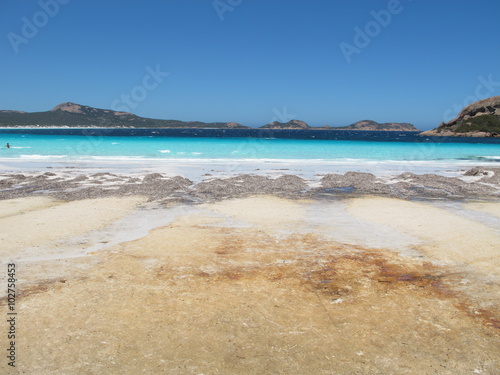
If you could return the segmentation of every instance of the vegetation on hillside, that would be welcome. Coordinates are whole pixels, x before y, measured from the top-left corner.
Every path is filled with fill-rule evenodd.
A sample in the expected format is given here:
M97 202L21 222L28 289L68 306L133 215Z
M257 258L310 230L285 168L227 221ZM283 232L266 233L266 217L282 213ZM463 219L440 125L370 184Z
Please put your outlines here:
M8 112L0 112L0 126L67 126L72 127L85 126L108 127L130 127L155 128L228 128L227 123L221 122L210 123L198 122L186 122L175 120L164 120L144 118L131 114L122 114L118 115L113 111L92 108L89 110L82 106L82 113L73 113L59 110L43 112L22 113ZM236 127L245 128L241 125Z
M477 132L500 133L500 116L492 115L483 115L480 116L461 121L455 126L455 131L460 133Z

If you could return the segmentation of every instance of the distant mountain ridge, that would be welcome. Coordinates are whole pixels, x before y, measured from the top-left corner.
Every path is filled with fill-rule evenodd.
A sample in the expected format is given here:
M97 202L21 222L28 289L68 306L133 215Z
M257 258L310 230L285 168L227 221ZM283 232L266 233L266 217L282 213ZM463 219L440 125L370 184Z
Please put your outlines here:
M165 120L140 117L131 113L91 107L70 102L66 102L55 106L52 110L44 112L28 112L5 110L0 110L0 126L16 127L27 126L34 126L101 127L153 128L219 128L223 129L236 128L242 129L250 127L234 122L215 122L209 123L198 121ZM380 124L371 120L364 120L348 126L338 127L331 127L327 125L320 127L311 127L302 120L291 120L283 123L276 121L259 127L263 129L318 129L323 130L327 129L336 130L370 130L393 131L420 131L409 123L388 123Z
M169 127L174 128L249 128L233 122L219 122L207 123L196 121L187 122L176 120L165 120L146 118L140 117L127 112L122 112L105 109L100 109L74 103L69 102L58 105L51 110L46 112L38 112L0 111L0 126L72 126L81 127L85 126L108 127L134 127L157 128Z
M500 96L489 97L475 102L467 106L461 111L457 117L447 123L443 123L437 128L421 133L421 135L429 136L454 136L477 137L500 137Z

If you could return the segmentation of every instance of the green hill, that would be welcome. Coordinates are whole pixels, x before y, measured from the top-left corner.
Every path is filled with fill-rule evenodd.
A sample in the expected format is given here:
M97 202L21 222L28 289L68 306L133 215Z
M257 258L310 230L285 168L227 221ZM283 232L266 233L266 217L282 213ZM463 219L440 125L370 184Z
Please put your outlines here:
M473 132L479 132L500 133L500 116L492 115L482 115L482 116L471 118L467 120L463 120L458 122L456 126L455 131L460 133Z
M187 122L175 120L165 120L146 118L140 117L130 113L104 109L100 109L68 102L59 105L50 111L38 112L0 111L0 126L59 126L78 127L82 126L109 127L129 127L152 128L248 128L245 126L231 122L220 122L206 123L197 121Z
M421 135L442 136L460 136L483 137L500 137L500 96L497 96L477 101L465 107L456 118L447 123L443 123L437 128L421 133Z

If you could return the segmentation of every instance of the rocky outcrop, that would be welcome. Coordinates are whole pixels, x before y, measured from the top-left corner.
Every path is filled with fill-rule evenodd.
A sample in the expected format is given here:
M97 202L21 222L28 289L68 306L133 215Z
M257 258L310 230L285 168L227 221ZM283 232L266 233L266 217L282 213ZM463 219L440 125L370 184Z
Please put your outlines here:
M396 122L382 123L382 124L372 120L363 120L347 126L335 129L344 130L351 130L374 131L420 131L415 126L409 123L394 123Z
M285 123L283 123L276 121L272 122L261 127L263 129L310 129L309 125L303 121L297 120L292 120Z
M428 136L451 136L474 137L500 137L500 96L497 96L477 101L465 107L456 118L447 123L443 123L437 128L421 133L421 135Z
M497 96L477 101L469 105L462 110L457 117L449 122L448 125L452 126L457 124L463 121L466 121L471 118L486 115L493 115L500 116L500 96Z
M12 110L0 110L0 113L16 113L20 114L25 113L27 112Z
M292 175L284 175L274 179L264 176L250 175L246 174L224 179L216 179L199 183L194 187L195 195L199 198L205 201L239 197L261 194L269 194L281 196L296 196L307 189L307 184L300 177Z
M61 111L59 112L77 113L82 114L99 113L100 111L117 116L135 116L131 113L125 112L112 111L114 110L100 109L91 107L70 102L65 102L67 103L62 103L53 108L50 112L54 112Z

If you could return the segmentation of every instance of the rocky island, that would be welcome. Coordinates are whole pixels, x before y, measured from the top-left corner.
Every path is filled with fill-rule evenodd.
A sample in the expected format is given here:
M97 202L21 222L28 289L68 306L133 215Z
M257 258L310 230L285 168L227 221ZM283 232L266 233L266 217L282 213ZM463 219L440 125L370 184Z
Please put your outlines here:
M497 96L477 101L465 107L456 118L447 123L443 123L437 128L421 133L421 135L430 136L449 136L472 137L500 137L500 96Z
M327 125L320 127L312 127L303 121L297 120L292 120L285 123L276 121L260 127L266 129L294 129L327 130L350 130L373 131L420 131L416 127L408 123L396 123L392 122L388 123L380 123L370 120L363 120L347 126L333 127Z
M382 123L383 124L370 120L362 120L348 126L335 128L337 130L351 130L374 131L420 131L415 126L409 123L394 123L396 122Z
M283 123L285 122L280 122L276 121L272 122L261 127L263 129L312 129L308 124L303 121L297 120L290 120L290 121Z

